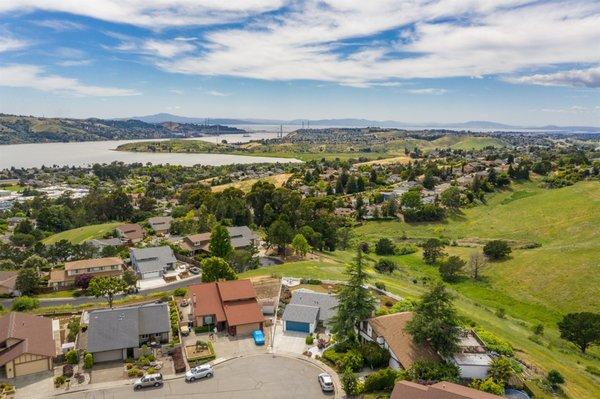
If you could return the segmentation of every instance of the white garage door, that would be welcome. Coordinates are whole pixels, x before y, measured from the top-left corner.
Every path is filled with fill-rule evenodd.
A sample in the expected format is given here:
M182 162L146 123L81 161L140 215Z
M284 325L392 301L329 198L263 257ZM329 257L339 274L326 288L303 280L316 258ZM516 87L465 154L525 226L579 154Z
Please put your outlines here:
M43 359L39 360L15 365L15 376L20 376L40 372L45 371L49 369L48 364L48 359Z
M123 359L123 351L120 349L116 349L118 350L115 350L100 352L93 353L93 357L94 363L121 360Z
M147 279L158 278L160 277L160 271L155 271L157 272L153 272L145 273L141 276L143 276L143 279Z

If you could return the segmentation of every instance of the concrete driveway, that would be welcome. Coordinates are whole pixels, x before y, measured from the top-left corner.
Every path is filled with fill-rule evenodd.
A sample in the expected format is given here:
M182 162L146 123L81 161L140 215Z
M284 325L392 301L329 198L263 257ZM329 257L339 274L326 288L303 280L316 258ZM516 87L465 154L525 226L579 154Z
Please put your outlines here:
M213 378L189 383L182 379L177 379L165 382L164 386L160 388L151 388L135 393L130 385L98 390L61 395L64 398L82 399L105 398L117 399L126 398L150 398L154 399L167 398L231 399L278 399L283 398L294 399L333 398L335 394L323 394L318 383L317 376L324 371L313 363L303 360L280 356L266 355L257 355L243 358L230 360L215 367L215 374Z
M278 320L275 329L274 345L273 346L275 353L291 353L297 355L302 354L308 347L305 342L307 333L283 331L283 326L281 320Z
M230 336L225 333L217 333L212 341L216 354L216 359L226 359L243 356L258 354L263 354L267 352L267 345L261 346L257 346L251 337L234 337ZM192 331L189 336L184 337L184 345L195 345L196 340L209 341L210 339L208 333L196 334Z

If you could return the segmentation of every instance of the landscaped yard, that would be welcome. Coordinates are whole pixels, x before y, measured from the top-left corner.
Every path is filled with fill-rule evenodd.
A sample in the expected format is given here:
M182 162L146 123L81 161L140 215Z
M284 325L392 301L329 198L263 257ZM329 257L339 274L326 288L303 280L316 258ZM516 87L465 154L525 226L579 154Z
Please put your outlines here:
M111 222L107 223L85 226L61 232L48 237L42 241L44 244L49 245L61 240L67 240L74 244L78 244L91 239L102 238L107 233L111 232L118 226L122 224L122 222Z

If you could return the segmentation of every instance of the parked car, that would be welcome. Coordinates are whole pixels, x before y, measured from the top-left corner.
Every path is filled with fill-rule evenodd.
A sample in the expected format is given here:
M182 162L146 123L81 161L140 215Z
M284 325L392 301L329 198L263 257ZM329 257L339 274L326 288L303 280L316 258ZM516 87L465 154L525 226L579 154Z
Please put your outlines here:
M212 366L208 365L209 364L205 364L193 368L186 372L185 377L186 381L191 382L197 379L206 378L211 378L213 375L213 371Z
M188 326L181 326L180 328L180 332L182 336L188 336L190 334L190 330Z
M187 299L183 299L182 301L181 299L180 305L181 307L185 307L189 305L189 300Z
M158 387L163 385L163 376L159 372L155 374L150 374L140 378L135 381L133 385L134 390L139 390L146 387Z
M252 334L254 341L256 345L264 345L265 343L265 339L264 334L262 330L254 330Z
M190 269L189 267L189 272L193 274L199 274L200 272L200 268L196 267L191 267Z
M334 386L332 376L326 373L320 373L318 377L318 381L321 387L322 391L327 392L333 392L334 390Z

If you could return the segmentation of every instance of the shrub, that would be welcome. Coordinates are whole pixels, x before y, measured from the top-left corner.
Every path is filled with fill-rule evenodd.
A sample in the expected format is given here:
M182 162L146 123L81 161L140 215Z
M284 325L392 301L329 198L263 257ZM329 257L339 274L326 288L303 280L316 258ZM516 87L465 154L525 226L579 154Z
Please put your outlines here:
M312 345L314 341L314 336L313 338L312 334L310 334L306 337L305 342L308 345Z
M73 350L68 351L65 356L65 359L68 364L77 364L78 362L78 354L76 350L75 349L71 349Z
M145 356L140 356L137 362L138 366L149 366L150 364L150 360Z
M187 292L187 290L188 289L184 288L179 287L181 288L176 288L174 291L174 296L178 297L182 297L186 296Z
M39 307L39 299L26 296L22 296L15 299L12 304L12 310L22 312L35 309Z
M505 258L511 253L511 249L507 242L500 240L492 240L485 244L483 248L483 253L491 259L496 260Z
M418 251L417 247L413 245L404 245L397 248L396 249L396 254L399 255L406 255L414 253Z
M513 373L512 365L509 359L503 356L492 359L488 372L488 376L496 383L504 387L508 382L510 378Z
M133 368L134 366L134 364L132 363L126 363L125 366L127 370L129 370Z
M208 332L211 330L210 326L201 326L197 327L194 327L193 329L195 333L195 334L199 334L203 333Z
M352 349L345 354L340 358L336 364L340 370L345 370L349 369L356 372L361 370L363 363L363 358L361 354L358 350Z
M131 368L127 370L127 375L130 377L135 377L139 374L138 373L140 370L134 367Z
M506 312L504 308L498 308L495 312L495 314L497 317L502 319L506 318Z
M478 336L482 339L486 347L490 350L496 352L501 355L509 356L513 356L513 349L511 345L507 342L499 338L493 334L485 330L481 329L476 330Z
M369 243L365 242L361 242L358 247L361 251L361 252L365 253L365 254L370 252L370 248Z
M64 366L63 364L62 375L69 378L73 376L74 370L73 366L70 364L65 364Z
M304 278L300 280L301 284L312 285L321 285L322 283L322 281L317 279L304 279Z
M359 384L357 379L353 372L347 368L341 376L341 382L344 390L347 394L351 395L355 395L359 394Z
M385 366L388 364L390 357L389 351L385 350L375 343L366 343L361 346L361 353L363 357L365 364L372 368L376 368Z
M341 359L344 355L344 353L338 352L336 351L335 347L333 347L326 349L323 353L323 358L334 364L337 364Z
M381 282L382 281L379 281L375 282L374 286L379 289L385 291L386 289L386 287L385 283Z
M558 388L559 385L564 383L566 381L565 380L561 373L556 370L553 369L549 371L547 376L547 380L551 387L554 389Z
M84 357L84 368L89 370L90 369L92 368L93 364L93 356L91 353L87 353Z
M395 380L398 376L396 372L390 368L385 368L369 375L365 378L364 385L364 392L386 391L390 391L394 388Z
M153 354L149 354L147 357L147 359L151 362L155 361L156 359L155 355Z
M61 386L66 382L66 378L63 376L58 376L54 378L54 383L56 387L60 387Z
M470 387L478 390L500 396L504 394L504 387L501 385L495 382L490 378L483 380L478 380L476 379L471 382Z
M68 331L68 336L67 338L68 342L74 342L80 329L80 320L77 316L70 319L67 326Z
M157 368L151 367L149 369L148 367L147 374L155 374L157 370L155 369Z
M533 333L538 336L542 336L544 332L544 325L540 323L539 323L532 327L532 329Z
M459 370L454 364L433 362L429 361L417 360L407 371L408 378L414 381L424 380L425 381L442 381L457 382L459 377Z
M392 241L388 238L380 238L376 244L376 248L375 251L377 255L393 255L395 251L395 246Z
M395 262L389 259L381 259L376 262L376 263L374 267L380 273L390 273L390 274L397 269L397 266Z
M414 300L408 299L405 298L393 304L390 310L390 313L396 313L415 310L414 309L416 303Z

